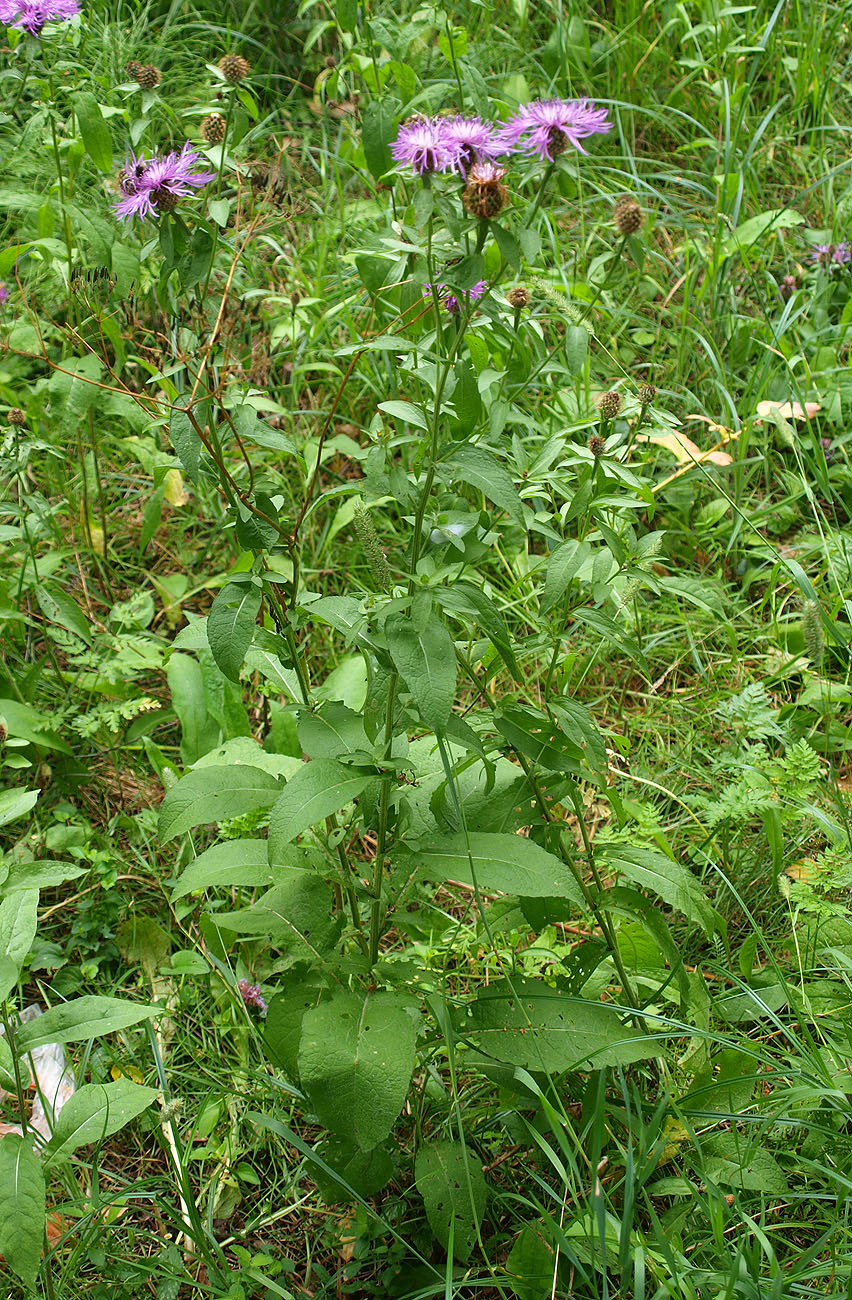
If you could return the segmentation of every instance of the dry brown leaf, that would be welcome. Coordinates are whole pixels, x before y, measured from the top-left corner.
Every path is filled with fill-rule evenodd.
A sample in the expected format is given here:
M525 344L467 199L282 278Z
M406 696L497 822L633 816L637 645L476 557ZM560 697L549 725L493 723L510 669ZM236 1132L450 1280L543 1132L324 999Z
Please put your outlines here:
M797 402L782 402L767 400L757 404L757 419L762 420L773 417L771 416L776 413L784 419L811 419L816 413L822 409L821 404L814 402L808 402L803 406Z

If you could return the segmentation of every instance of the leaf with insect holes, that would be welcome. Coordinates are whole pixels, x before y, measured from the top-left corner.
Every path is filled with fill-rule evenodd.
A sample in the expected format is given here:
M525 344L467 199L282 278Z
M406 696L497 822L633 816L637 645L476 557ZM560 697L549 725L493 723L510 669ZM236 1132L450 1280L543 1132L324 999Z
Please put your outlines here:
M370 1150L387 1137L405 1101L414 1064L415 1046L415 1026L407 999L391 992L357 993L340 990L304 1013L297 1063L301 1082L320 1121L335 1133L354 1141L364 1151Z
M45 1227L45 1182L40 1161L33 1151L29 1141L14 1134L8 1134L0 1140L0 1255L29 1288L34 1288L39 1267Z
M415 1163L415 1185L423 1199L429 1224L441 1245L449 1252L451 1244L454 1258L460 1263L466 1262L475 1243L478 1229L483 1217L487 1198L487 1186L478 1158L470 1148L456 1141L444 1140L420 1145Z

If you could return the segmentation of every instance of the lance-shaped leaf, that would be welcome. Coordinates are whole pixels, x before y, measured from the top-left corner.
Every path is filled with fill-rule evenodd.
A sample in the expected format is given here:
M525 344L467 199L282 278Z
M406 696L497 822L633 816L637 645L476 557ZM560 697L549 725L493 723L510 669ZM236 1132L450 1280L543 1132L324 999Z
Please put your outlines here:
M161 1014L160 1008L132 1003L123 999L91 995L82 997L54 1006L42 1015L19 1026L15 1033L15 1046L18 1056L23 1055L40 1046L50 1043L64 1044L73 1041L87 1040L128 1027Z
M286 845L307 829L320 823L359 795L372 777L368 774L330 759L317 759L304 765L290 779L279 796L270 816L269 835L270 863L280 861Z
M30 1288L34 1288L39 1266L45 1226L45 1183L40 1161L33 1151L29 1141L9 1133L0 1140L0 1253L8 1265Z
M199 825L218 822L272 806L282 788L280 783L274 776L259 768L236 764L232 766L215 766L199 768L190 772L167 792L160 809L159 822L160 842L165 843L182 833Z
M45 1150L45 1159L55 1162L66 1159L80 1146L98 1143L119 1130L149 1107L158 1094L156 1089L138 1085L123 1077L109 1084L86 1084L71 1096L61 1111L56 1123L52 1137Z
M262 590L252 582L229 582L218 593L210 610L207 621L207 633L209 645L215 661L222 673L232 681L238 682L241 667L253 639L257 617L262 599Z
M484 1212L487 1196L487 1185L478 1159L470 1149L458 1142L446 1140L420 1146L415 1163L415 1180L417 1189L423 1199L429 1223L439 1242L448 1251L452 1243L453 1255L458 1262L465 1263L471 1253Z
M437 734L444 733L450 715L456 687L456 657L452 638L443 623L431 610L422 626L404 614L393 614L386 620L385 627L388 649L395 666L415 701L420 717L426 726Z
M582 893L573 875L561 860L526 837L507 833L474 832L465 837L463 832L429 840L421 846L401 849L393 855L394 865L409 875L416 869L419 876L434 881L453 880L473 885L487 892L496 891L521 897L566 898L581 909L585 907Z

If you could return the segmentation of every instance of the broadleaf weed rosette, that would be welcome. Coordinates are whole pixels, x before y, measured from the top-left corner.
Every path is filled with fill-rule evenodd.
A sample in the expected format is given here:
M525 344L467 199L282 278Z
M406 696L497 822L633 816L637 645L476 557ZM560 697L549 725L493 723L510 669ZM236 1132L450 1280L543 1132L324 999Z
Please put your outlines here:
M188 141L179 152L174 151L162 156L128 155L118 183L123 196L114 206L115 214L122 219L153 219L165 212L174 211L180 199L187 197L216 178L215 173L197 170L201 157Z

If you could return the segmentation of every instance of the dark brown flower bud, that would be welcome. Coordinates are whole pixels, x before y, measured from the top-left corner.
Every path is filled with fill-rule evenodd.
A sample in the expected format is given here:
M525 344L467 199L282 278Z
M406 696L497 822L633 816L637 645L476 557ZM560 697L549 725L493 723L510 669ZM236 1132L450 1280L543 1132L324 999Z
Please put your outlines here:
M21 426L25 426L26 422L26 416L23 410L19 408L11 408L7 414L7 420L10 425Z
M620 411L622 402L620 394L617 391L611 390L604 393L597 399L597 403L602 419L606 420L610 420L616 417Z
M337 61L333 54L328 54L325 58L325 67L329 69L335 69Z
M135 79L140 86L145 89L151 90L159 86L162 80L162 74L160 70L153 65L146 65L139 68L138 72L135 73Z
M219 61L218 66L226 81L232 84L238 84L248 75L251 69L248 61L241 56L233 53L223 56Z
M507 295L507 300L512 307L516 310L522 310L529 306L532 296L529 290L523 286L517 286L509 291Z
M596 459L603 455L605 448L605 439L599 434L595 433L590 436L587 442L587 446L589 451Z
M657 388L652 384L646 384L639 385L637 392L638 400L642 406L650 405L655 399L657 395Z
M788 300L798 288L798 282L795 275L786 275L783 278L779 287L779 293L783 300Z
M220 114L214 112L204 117L200 126L200 132L204 141L211 145L221 144L224 139L226 132L226 119Z
M619 235L628 236L636 233L643 226L645 218L641 207L634 197L624 196L617 201L613 214L613 220Z
M158 212L168 213L172 211L178 206L179 198L174 192L165 187L160 187L152 192L151 199Z
M126 73L129 78L136 80L142 69L143 65L136 60L130 60L126 66Z
M463 206L469 214L483 220L495 218L507 203L509 196L508 191L501 183L506 171L491 162L477 162L470 167L462 197Z
M291 304L294 309L296 308L301 300L301 295L298 290L291 291L290 298Z

